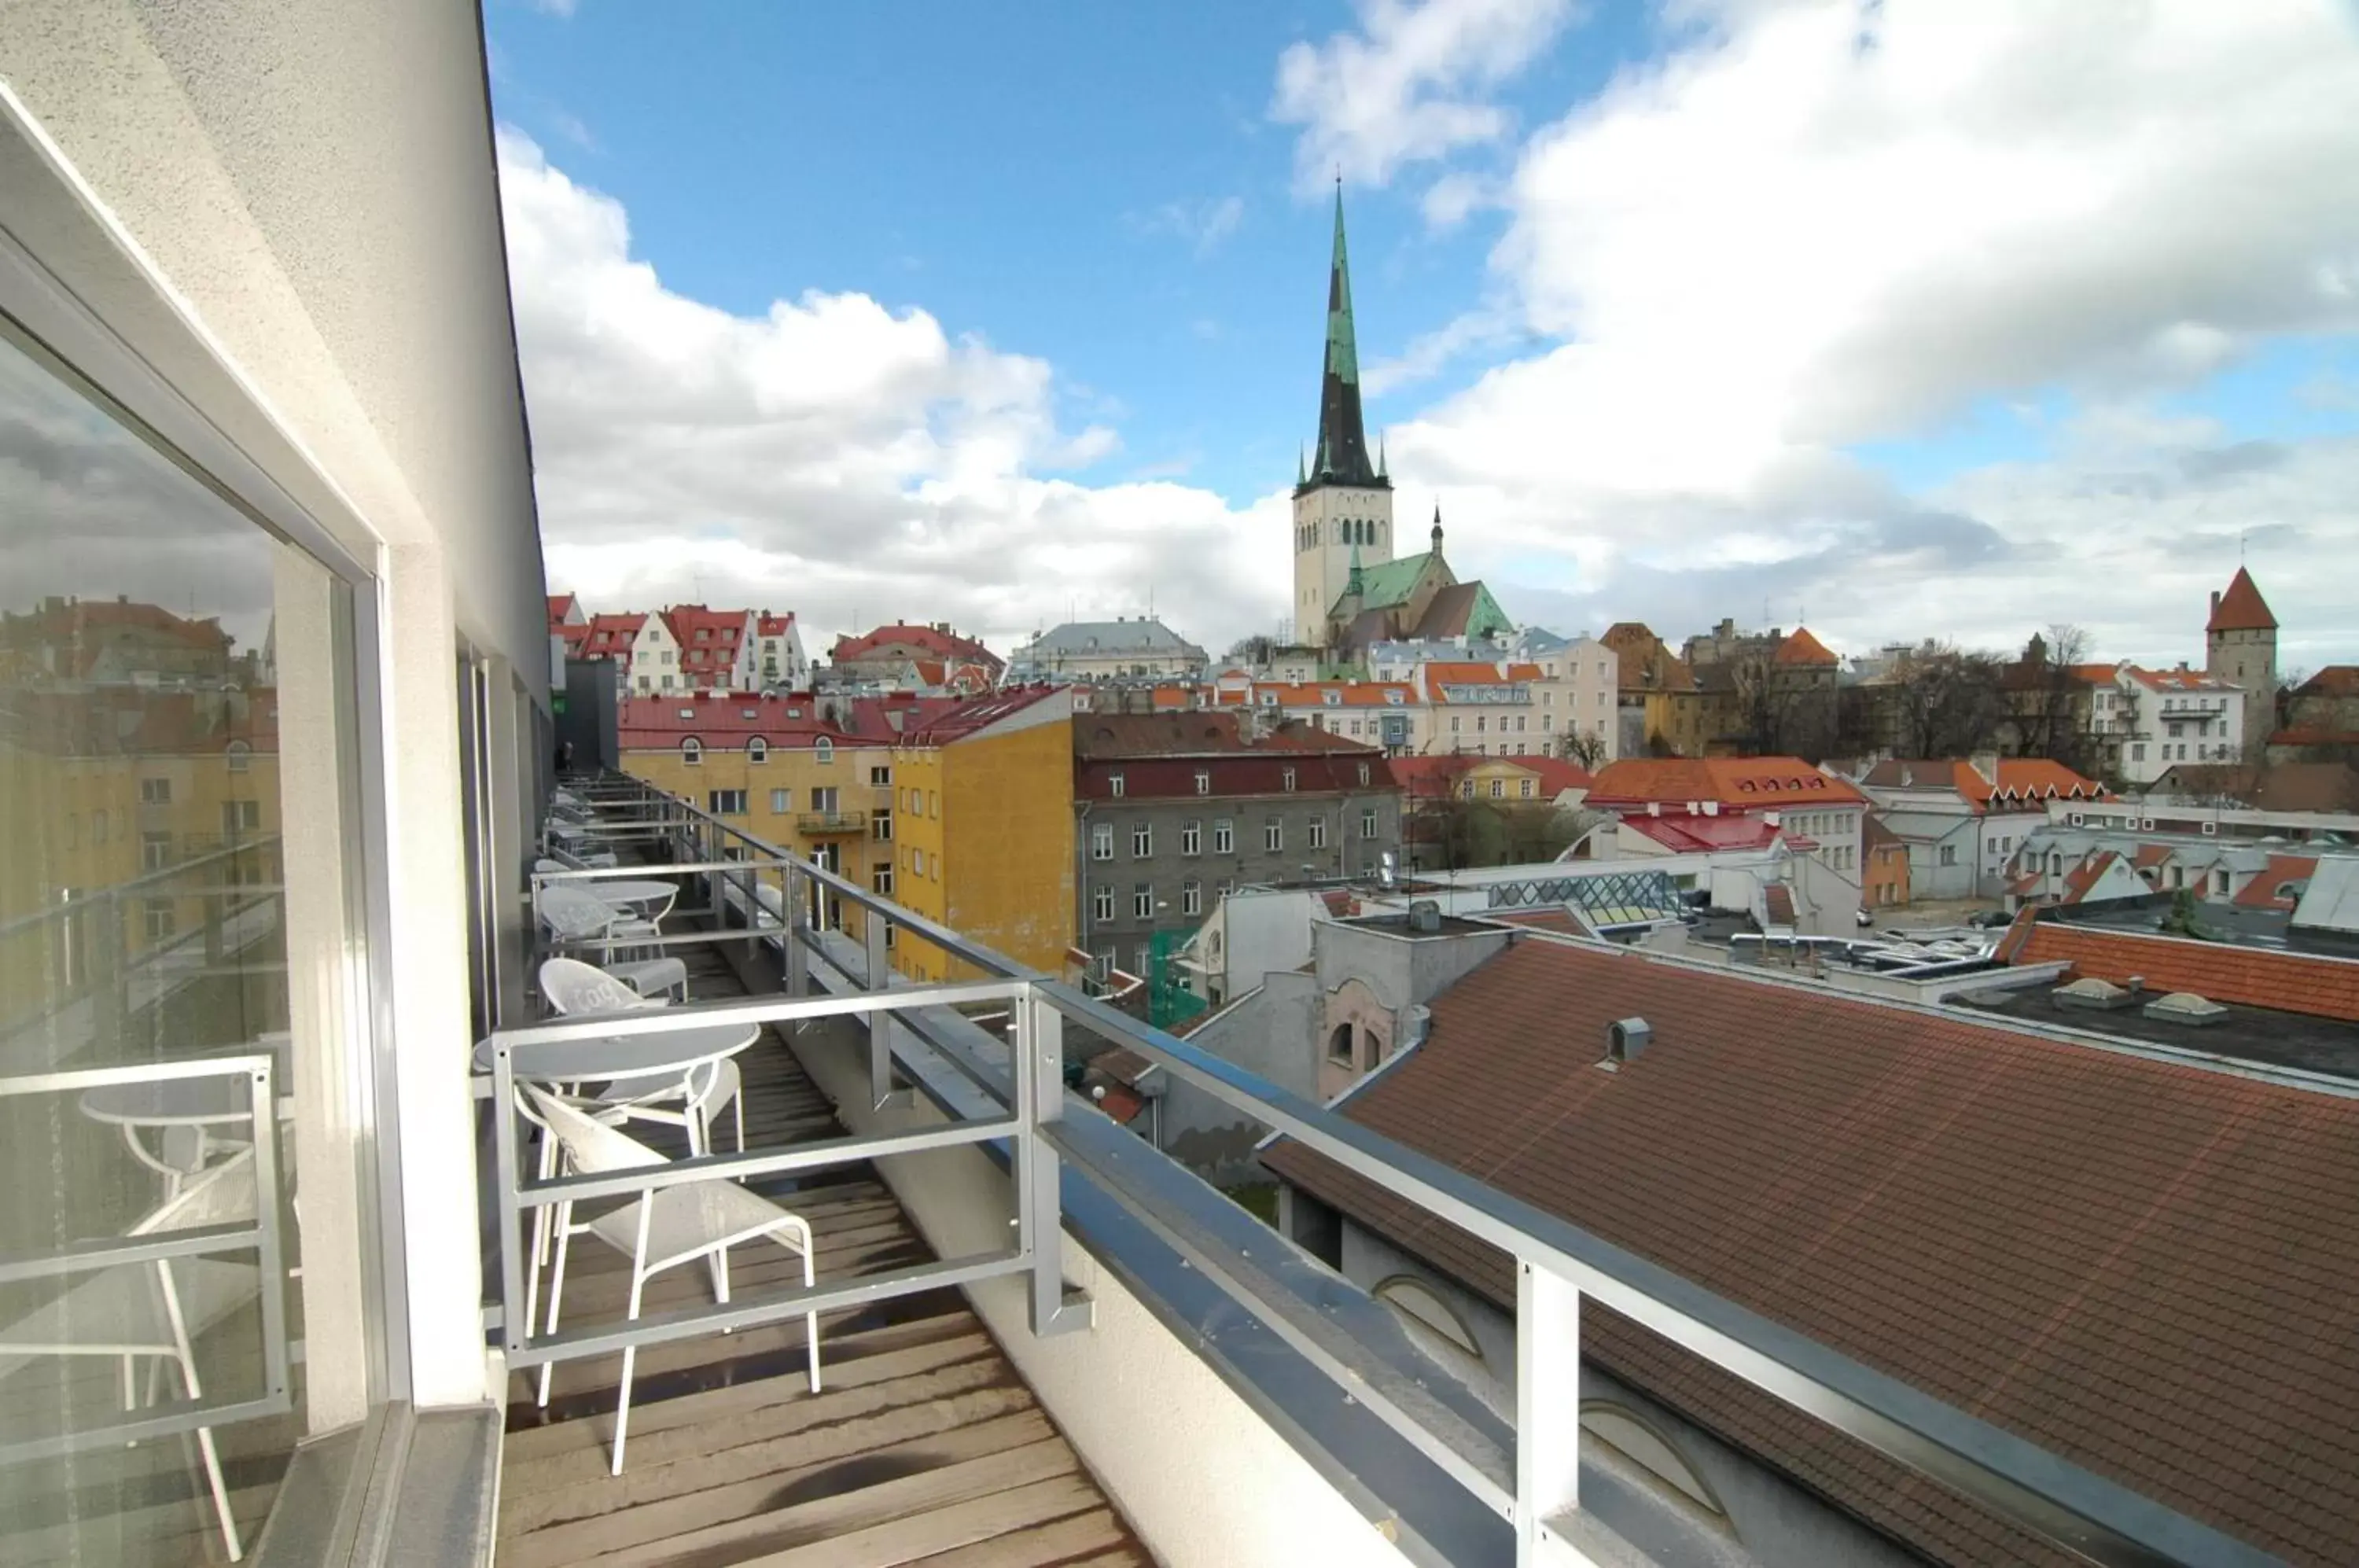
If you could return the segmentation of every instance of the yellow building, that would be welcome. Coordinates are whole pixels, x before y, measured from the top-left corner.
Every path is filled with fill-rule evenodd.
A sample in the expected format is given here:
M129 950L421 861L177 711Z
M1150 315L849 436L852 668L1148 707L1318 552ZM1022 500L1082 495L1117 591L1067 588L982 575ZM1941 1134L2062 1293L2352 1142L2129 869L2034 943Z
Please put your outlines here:
M898 900L916 913L947 925L1019 964L1060 973L1074 939L1072 695L1066 690L1030 689L997 693L967 702L911 733L895 751ZM901 936L895 942L896 968L919 980L973 978L973 972L923 940Z
M623 769L721 818L766 843L887 894L895 893L895 750L880 742L862 740L820 719L808 697L701 694L625 699L618 721ZM826 923L858 937L866 931L861 909L836 899L826 909Z

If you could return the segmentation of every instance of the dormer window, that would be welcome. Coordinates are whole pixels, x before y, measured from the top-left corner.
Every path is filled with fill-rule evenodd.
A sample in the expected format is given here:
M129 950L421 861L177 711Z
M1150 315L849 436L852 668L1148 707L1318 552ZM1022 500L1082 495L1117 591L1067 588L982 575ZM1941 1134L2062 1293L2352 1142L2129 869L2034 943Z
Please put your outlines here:
M749 764L759 765L766 762L767 751L767 743L763 737L756 736L749 739L746 745L747 760Z
M1297 789L1297 770L1291 767L1282 769L1282 789L1289 793Z
M678 710L679 717L683 720L690 720L694 718L695 714L693 708L684 707Z
M701 766L702 749L701 741L694 737L687 737L680 742L680 748L683 764L690 767Z
M833 745L830 738L821 735L814 743L814 760L821 765L831 765L833 759Z
M1322 700L1327 706L1337 706L1342 704L1343 699L1340 691L1329 690L1322 692Z

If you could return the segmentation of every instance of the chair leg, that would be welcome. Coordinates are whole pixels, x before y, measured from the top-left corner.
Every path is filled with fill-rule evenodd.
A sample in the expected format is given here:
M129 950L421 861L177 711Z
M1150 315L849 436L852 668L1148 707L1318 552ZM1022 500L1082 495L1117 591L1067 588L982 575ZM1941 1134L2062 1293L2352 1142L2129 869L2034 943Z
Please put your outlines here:
M242 1560L243 1552L237 1527L227 1498L225 1484L212 1431L210 1427L200 1427L198 1431L198 1438L228 1558L234 1563Z
M610 1474L618 1477L623 1469L636 1347L632 1345L625 1348L618 1396L613 1457ZM646 1276L635 1267L627 1314L628 1321L636 1322L639 1315L642 1292Z
M810 1389L814 1394L821 1392L821 1372L818 1314L813 1312L806 1314L807 1342ZM803 1231L802 1270L806 1289L815 1288L815 1270L813 1258L813 1239L807 1225Z
M559 1325L561 1295L571 1230L571 1203L557 1204L555 1253L550 1282L546 1334L554 1334ZM553 1362L542 1362L536 1402L544 1409L550 1394Z
M234 1519L232 1512L212 1428L197 1428L198 1442L229 1561L241 1561L243 1552ZM172 1335L185 1397L191 1400L201 1398L201 1387L194 1367L192 1348L175 1289L171 1285L168 1270L160 1270L165 1282L161 1293Z

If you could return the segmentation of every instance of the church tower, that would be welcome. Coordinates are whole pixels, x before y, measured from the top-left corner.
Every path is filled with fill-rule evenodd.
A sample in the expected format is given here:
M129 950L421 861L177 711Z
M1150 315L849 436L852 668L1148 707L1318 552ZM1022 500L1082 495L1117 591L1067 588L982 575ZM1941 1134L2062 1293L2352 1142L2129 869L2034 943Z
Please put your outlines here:
M1315 460L1299 470L1294 496L1294 599L1291 611L1297 643L1322 648L1330 644L1328 613L1350 585L1355 569L1393 560L1393 495L1380 453L1372 464L1364 427L1340 183L1336 194L1318 441Z
M2206 672L2240 687L2243 694L2243 740L2248 755L2256 755L2275 728L2277 624L2248 572L2241 566L2225 593L2212 593L2206 631Z

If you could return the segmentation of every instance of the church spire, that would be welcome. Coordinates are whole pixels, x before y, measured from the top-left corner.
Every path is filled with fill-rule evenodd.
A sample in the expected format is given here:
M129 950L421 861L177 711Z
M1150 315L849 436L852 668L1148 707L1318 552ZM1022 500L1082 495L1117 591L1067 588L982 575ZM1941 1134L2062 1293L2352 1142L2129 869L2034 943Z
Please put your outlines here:
M1388 488L1388 481L1371 463L1366 451L1350 289L1340 177L1337 183L1317 457L1309 476L1311 483Z

